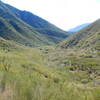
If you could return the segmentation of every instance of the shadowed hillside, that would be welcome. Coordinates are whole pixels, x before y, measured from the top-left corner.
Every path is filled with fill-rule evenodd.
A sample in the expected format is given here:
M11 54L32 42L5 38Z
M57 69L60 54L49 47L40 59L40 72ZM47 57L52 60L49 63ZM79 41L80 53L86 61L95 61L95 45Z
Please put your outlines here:
M9 40L13 40L22 44L24 44L30 46L34 46L45 45L43 44L48 45L57 43L66 37L67 37L67 32L65 32L53 25L37 16L32 14L32 13L24 11L21 11L9 5L5 4L2 2L0 2L0 36L4 38Z

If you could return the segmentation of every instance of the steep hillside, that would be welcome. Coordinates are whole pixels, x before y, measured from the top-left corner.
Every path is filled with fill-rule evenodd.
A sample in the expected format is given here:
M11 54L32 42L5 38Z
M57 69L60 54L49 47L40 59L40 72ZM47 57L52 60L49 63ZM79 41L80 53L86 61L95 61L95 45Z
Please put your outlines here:
M13 7L3 3L4 2L0 2L0 36L4 38L9 40L13 40L20 43L30 46L37 46L47 44L53 44L57 43L63 39L63 38L67 37L66 32L63 31L46 21L28 12L22 11L19 10Z
M100 19L99 19L87 27L81 30L75 34L71 36L60 44L60 47L65 48L75 48L73 47L80 48L84 48L84 49L88 48L92 48L96 50L100 50Z
M33 32L31 26L30 28L25 25L23 24L25 23L21 23L14 18L10 20L0 17L0 36L4 38L4 39L11 40L12 40L19 43L29 46L34 46L38 45L36 46L49 43L47 39L43 36L40 36L42 35L36 32Z

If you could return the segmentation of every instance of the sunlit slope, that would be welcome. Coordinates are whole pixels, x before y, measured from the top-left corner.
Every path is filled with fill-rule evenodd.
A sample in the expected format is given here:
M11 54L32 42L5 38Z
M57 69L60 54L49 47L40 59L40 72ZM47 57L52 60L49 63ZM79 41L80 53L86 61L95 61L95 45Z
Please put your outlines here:
M75 34L71 36L60 44L61 47L64 48L75 48L73 47L78 48L85 48L83 49L90 48L96 50L100 50L100 19L91 24L87 27L81 30Z

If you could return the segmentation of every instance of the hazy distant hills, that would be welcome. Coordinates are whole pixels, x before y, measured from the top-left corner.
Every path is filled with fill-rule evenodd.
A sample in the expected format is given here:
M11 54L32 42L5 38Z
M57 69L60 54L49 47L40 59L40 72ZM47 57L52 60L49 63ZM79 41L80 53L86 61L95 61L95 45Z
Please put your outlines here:
M81 30L75 34L74 34L60 44L61 47L64 48L75 48L73 47L78 48L86 48L84 49L88 48L92 48L96 50L100 50L100 19L98 19L98 20L86 27Z
M2 2L0 2L0 36L4 38L4 39L11 40L15 41L22 44L30 46L36 46L45 45L43 44L47 45L54 44L59 42L63 39L67 37L68 33L60 29L43 19L29 12L25 11L21 11L9 5Z
M88 26L90 24L88 23L84 24L83 24L76 27L68 30L68 32L74 33L77 32L82 29Z

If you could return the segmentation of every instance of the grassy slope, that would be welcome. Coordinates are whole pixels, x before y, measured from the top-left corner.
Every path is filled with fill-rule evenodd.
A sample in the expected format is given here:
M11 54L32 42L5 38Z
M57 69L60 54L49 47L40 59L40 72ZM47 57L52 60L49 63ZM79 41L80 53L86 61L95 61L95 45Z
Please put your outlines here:
M82 48L87 49L85 48L89 49L100 50L100 19L94 22L94 23L83 29L75 34L71 36L69 36L71 37L67 39L60 44L61 47L64 48L75 48L73 47L78 48L84 49Z
M36 31L42 34L43 35L44 35L49 39L50 39L55 42L58 42L62 39L66 37L67 33L67 32L64 31L54 25L47 21L41 18L40 17L33 14L27 11L22 11L15 8L11 6L6 4L7 8L11 11L12 11L12 13L26 23L33 27L35 31Z
M81 52L76 55L76 51L66 50L60 50L56 49L53 47L47 47L31 48L20 46L19 46L15 43L1 39L0 40L0 44L4 44L0 46L0 100L99 100L100 96L100 87L99 82L100 76L99 69L98 69L100 65L99 60L99 56L95 54L94 57L89 58L90 54L88 57L87 53ZM13 44L17 48L11 48ZM8 47L4 45L9 45ZM90 62L93 61L93 63ZM9 46L9 51L8 49Z
M55 44L51 41L50 41L40 34L36 32L34 34L31 28L27 28L27 27L22 25L22 27L17 21L13 21L11 22L15 24L18 29L19 27L19 31L20 31L22 32L18 32L18 30L17 30L13 27L14 26L10 24L9 21L4 19L0 17L0 23L4 23L2 24L4 25L0 26L0 36L8 40L12 40L19 43L23 44L27 46L37 46L42 45L46 44L44 45L49 44ZM20 34L21 33L23 34Z
M30 46L36 46L43 45L54 44L60 41L68 35L66 35L62 32L64 31L59 31L59 29L49 23L48 23L45 21L48 25L49 26L46 28L50 28L49 27L53 29L53 28L57 30L54 31L54 33L56 32L56 35L58 33L58 34L59 35L53 36L53 34L50 36L47 35L52 33L49 32L48 30L46 34L42 34L40 31L36 31L38 30L33 28L35 27L32 27L28 22L27 24L27 20L22 20L21 18L16 15L21 15L19 14L23 13L23 12L15 8L5 4L1 2L0 3L0 36L4 38L9 40L13 40L22 44L24 44ZM38 26L47 26L47 25L44 24L43 21L40 23L38 21L34 22L34 18L36 20L34 17L36 15L31 15L33 16L31 22L32 23L36 24ZM26 15L29 17L26 19L28 19L32 18L30 17L30 13ZM39 20L40 19L38 16L37 20ZM45 30L44 27L42 30L46 31ZM23 15L22 17L24 18ZM52 27L50 27L51 25ZM62 38L61 36L62 34ZM58 31L58 32L55 31Z
M36 46L36 44L39 45L45 44L49 44L51 42L44 37L46 36L43 36L37 32L32 29L32 27L31 27L20 20L13 15L4 5L2 7L0 4L0 36L4 38L9 40L13 40L20 43L27 45L28 45L32 46L30 45ZM52 42L51 43L52 45Z

